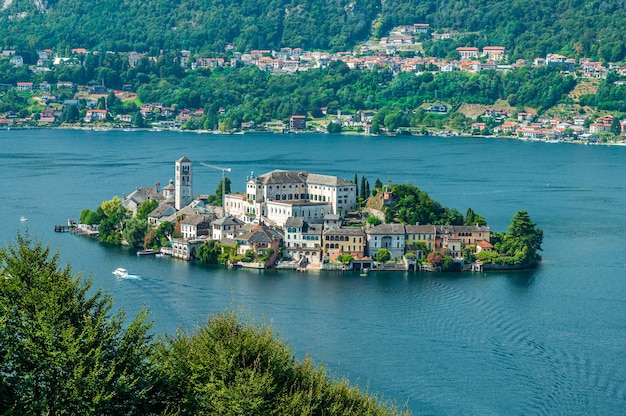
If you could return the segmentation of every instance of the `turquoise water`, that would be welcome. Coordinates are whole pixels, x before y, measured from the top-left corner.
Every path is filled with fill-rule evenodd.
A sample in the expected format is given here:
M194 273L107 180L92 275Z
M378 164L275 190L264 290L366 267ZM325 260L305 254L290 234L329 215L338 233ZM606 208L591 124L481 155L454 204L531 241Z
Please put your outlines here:
M300 358L311 355L337 375L410 409L415 415L622 415L626 406L626 374L624 336L626 332L626 263L624 244L626 193L626 148L536 143L499 139L336 136L330 135L217 135L44 130L0 131L0 177L3 183L3 209L0 218L0 244L11 241L18 230L25 230L60 251L63 260L71 263L74 271L93 276L95 286L106 288L118 305L134 315L143 305L150 309L156 332L173 331L180 326L191 328L214 312L233 306L270 323ZM372 186L375 180L414 184L445 205L464 213L469 206L487 219L493 231L505 231L514 213L523 208L544 231L544 262L540 268L529 272L473 274L429 274L371 273L366 279L355 274L231 270L166 259L137 257L124 248L104 246L91 239L53 232L53 226L77 217L83 208L93 208L115 195L128 194L138 186L165 184L174 176L174 161L182 156L201 162L232 168L232 191L243 191L245 176L277 169L307 170L352 180L355 173L366 176ZM214 193L222 172L194 165L194 193ZM111 273L117 267L127 268L136 279L118 279Z

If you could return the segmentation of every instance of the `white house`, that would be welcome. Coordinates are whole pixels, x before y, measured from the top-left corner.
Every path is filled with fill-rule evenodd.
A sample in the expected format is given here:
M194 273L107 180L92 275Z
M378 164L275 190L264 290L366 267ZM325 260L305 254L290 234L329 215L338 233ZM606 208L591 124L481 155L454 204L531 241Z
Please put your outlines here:
M368 256L374 258L375 258L377 251L382 248L389 250L392 258L399 258L403 256L405 251L406 232L404 224L398 224L393 223L389 224L381 224L366 230L368 246Z

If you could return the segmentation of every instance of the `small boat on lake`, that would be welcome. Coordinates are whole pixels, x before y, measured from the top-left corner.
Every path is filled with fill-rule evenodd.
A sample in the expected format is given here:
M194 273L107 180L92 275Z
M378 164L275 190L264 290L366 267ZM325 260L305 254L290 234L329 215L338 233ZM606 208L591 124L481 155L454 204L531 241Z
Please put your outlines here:
M144 249L146 250L141 250L136 253L137 256L151 255L155 255L157 252L156 250L150 249Z
M126 269L119 267L114 270L113 273L114 274L119 277L128 277L128 272Z
M21 216L20 219L21 222L25 222L28 221L28 218L24 216Z

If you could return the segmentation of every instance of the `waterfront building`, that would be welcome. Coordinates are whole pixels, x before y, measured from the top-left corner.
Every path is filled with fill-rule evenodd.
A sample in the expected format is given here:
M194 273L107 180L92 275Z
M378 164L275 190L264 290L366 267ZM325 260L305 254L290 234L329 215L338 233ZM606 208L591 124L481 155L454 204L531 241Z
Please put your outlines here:
M210 222L211 218L207 216L203 215L189 215L180 221L181 229L181 234L183 238L190 239L195 239L201 236L208 236L211 232Z
M192 162L184 156L176 161L175 168L175 208L179 210L191 203L193 199L192 184Z
M365 254L365 250L367 238L365 233L361 228L355 227L332 227L323 231L324 244L324 248L325 252L328 257L329 262L337 262L339 256L345 254L350 254L354 258L363 258Z
M423 243L428 250L432 250L435 246L436 238L436 227L433 225L405 225L406 235L406 243L407 247L415 246L419 243Z
M278 255L279 249L283 241L283 236L275 229L262 225L251 225L248 230L244 231L236 237L238 254L243 255L249 250L253 250L256 256L261 257L265 255L265 250L271 249L272 253L265 262L266 267L273 265Z
M225 195L225 207L226 213L242 220L250 222L263 220L279 227L283 227L289 217L301 217L306 222L314 222L321 223L328 214L342 214L356 209L356 185L351 182L332 176L299 171L275 170L257 177L252 174L246 180L246 194Z
M436 227L437 236L436 234L435 250L439 250L446 249L450 251L450 255L454 258L462 257L461 249L466 245L472 245L482 241L490 242L490 230L489 226L465 226L441 225Z
M311 224L307 223L300 217L289 217L284 226L283 256L289 259L298 260L306 259L307 264L317 265L321 263L322 257L322 230L323 228L321 224Z
M212 222L212 240L221 240L224 238L235 239L240 232L244 224L242 221L229 215L218 219Z
M368 229L366 232L367 238L368 251L367 255L370 257L375 258L377 251L382 248L389 250L392 258L400 258L404 255L405 251L406 232L404 224L390 223L392 224L381 224Z

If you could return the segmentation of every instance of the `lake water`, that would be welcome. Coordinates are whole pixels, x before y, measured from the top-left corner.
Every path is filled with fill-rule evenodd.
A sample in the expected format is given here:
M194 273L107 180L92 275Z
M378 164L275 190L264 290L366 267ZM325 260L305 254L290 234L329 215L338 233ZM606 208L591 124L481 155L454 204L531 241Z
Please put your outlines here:
M176 133L39 130L0 130L0 176L3 186L0 244L10 243L21 229L61 252L62 258L114 296L115 305L134 315L144 304L150 310L157 334L204 322L209 314L232 307L270 323L300 358L308 354L332 372L419 415L623 415L626 411L626 263L624 234L626 230L626 147L550 144L498 139L336 136L332 135L209 135ZM365 279L356 274L231 270L167 259L136 257L125 248L105 246L92 239L54 233L53 226L77 218L83 208L95 209L101 201L159 181L164 186L174 175L174 161L184 155L192 160L231 168L232 191L243 191L245 176L277 169L305 170L351 179L365 174L372 188L375 180L414 184L444 205L465 212L469 206L486 218L493 231L505 231L516 211L524 209L544 231L544 262L539 269L525 272L474 274L371 273ZM194 164L194 193L214 193L222 172ZM139 278L119 280L111 272L121 266Z

